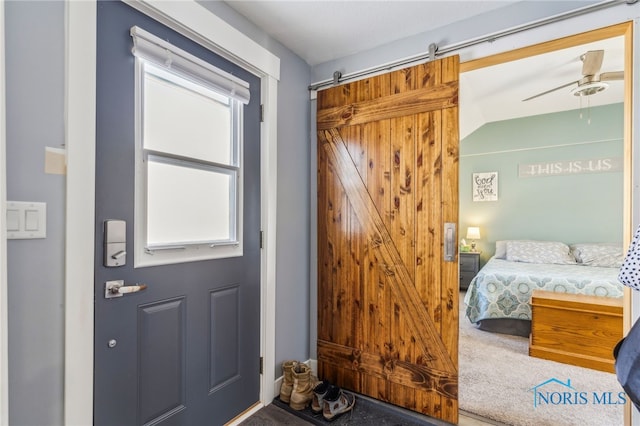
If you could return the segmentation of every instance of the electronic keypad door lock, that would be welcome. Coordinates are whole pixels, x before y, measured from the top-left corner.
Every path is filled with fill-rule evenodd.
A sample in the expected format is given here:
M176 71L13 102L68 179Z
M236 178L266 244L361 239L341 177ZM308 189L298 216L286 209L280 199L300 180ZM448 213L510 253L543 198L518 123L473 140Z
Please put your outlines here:
M126 263L126 222L123 220L106 220L104 223L104 267L115 267L124 266Z

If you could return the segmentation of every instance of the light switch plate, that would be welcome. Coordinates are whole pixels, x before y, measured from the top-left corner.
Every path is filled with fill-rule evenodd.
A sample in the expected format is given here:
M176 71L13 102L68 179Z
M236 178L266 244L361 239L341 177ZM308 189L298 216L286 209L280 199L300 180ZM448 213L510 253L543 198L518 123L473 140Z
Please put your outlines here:
M20 229L20 221L19 219L20 215L20 211L16 209L9 209L8 207L6 214L7 232L17 231L21 230Z
M7 201L7 215L6 219L7 233L7 239L29 239L46 238L46 203L40 202L27 202Z

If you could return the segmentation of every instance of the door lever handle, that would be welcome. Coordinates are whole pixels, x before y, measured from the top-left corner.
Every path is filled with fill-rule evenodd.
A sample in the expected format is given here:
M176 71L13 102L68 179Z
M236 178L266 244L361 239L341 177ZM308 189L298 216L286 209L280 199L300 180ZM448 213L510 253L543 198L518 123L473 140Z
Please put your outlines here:
M115 280L113 281L109 281L105 283L105 298L110 298L121 297L125 294L138 292L146 289L147 285L143 284L127 285L129 286L124 285L124 280Z
M111 254L111 258L116 260L126 255L126 251L122 250L112 255Z

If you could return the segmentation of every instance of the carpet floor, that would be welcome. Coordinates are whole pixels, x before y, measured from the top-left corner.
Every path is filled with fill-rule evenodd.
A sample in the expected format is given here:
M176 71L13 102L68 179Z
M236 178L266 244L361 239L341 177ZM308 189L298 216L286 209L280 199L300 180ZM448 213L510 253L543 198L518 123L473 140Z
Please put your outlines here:
M513 426L563 426L567 425L592 426L610 426L623 425L623 406L618 395L622 390L613 374L536 358L528 356L528 338L488 332L476 329L464 315L463 293L461 292L459 356L459 409ZM546 400L535 399L534 389L546 395ZM570 381L571 388L565 386Z

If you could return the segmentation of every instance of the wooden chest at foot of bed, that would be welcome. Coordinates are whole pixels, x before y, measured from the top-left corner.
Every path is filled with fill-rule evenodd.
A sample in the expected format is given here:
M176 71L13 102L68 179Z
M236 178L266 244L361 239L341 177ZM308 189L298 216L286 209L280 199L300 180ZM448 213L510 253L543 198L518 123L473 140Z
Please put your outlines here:
M531 356L608 372L614 372L614 359L612 353L613 348L622 337L623 331L623 314L622 299L618 299L535 290L532 294L531 306L532 310L532 317L529 355Z

